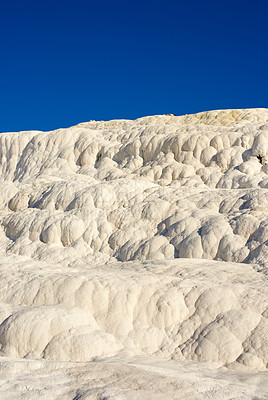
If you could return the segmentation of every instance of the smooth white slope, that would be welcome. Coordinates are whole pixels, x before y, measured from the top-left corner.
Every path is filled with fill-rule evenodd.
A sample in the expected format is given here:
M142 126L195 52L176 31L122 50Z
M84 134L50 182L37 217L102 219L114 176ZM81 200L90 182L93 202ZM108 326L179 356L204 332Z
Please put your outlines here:
M69 268L33 262L26 258L10 256L0 259L1 280L0 299L2 303L1 311L0 340L2 344L1 355L19 358L43 358L53 361L88 361L100 356L112 356L123 352L132 355L147 355L176 360L212 361L220 365L242 370L265 370L268 362L268 294L267 281L249 266L204 260L191 260L181 259L169 261L157 261L117 263L95 266L77 264Z

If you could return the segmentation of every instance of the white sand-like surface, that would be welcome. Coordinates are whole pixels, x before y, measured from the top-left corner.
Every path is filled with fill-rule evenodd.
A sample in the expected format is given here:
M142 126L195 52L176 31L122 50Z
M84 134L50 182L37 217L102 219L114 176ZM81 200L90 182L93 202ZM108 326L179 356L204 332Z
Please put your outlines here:
M178 117L170 115L145 117L135 120L90 121L70 128L47 132L0 133L0 399L68 399L72 400L141 399L185 399L268 400L268 109L212 111Z

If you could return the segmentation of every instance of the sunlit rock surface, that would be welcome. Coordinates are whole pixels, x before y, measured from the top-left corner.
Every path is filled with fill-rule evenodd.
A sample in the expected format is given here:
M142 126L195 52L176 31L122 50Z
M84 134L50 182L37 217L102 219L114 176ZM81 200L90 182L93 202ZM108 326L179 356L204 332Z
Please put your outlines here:
M3 372L3 399L59 398L64 399L158 399L175 398L264 399L267 393L268 339L268 109L247 109L215 111L177 117L170 115L146 117L135 120L92 121L69 128L48 132L37 131L0 134L0 280L0 379ZM60 395L51 396L51 391L56 390L55 371L63 368L68 383ZM48 392L43 388L42 373L47 374ZM15 378L7 380L5 370L12 370ZM16 379L22 382L22 386L14 389ZM29 378L29 368L36 373ZM39 380L42 391L37 395ZM99 372L98 378L94 375L96 367ZM115 377L104 378L112 372ZM7 386L11 391L7 398Z

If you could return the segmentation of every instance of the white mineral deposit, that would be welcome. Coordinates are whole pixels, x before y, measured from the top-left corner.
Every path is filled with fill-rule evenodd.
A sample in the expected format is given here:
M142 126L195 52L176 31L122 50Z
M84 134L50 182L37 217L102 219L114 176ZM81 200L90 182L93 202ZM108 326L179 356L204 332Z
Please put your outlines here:
M135 120L90 121L68 128L48 132L32 131L0 134L0 400L7 400L191 400L263 400L268 398L268 109L210 111L186 116L162 115L145 117Z

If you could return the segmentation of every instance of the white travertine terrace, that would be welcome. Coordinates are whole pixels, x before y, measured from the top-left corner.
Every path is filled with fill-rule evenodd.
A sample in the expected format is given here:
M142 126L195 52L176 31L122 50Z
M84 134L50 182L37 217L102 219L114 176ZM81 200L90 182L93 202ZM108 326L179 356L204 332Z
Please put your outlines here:
M248 371L266 371L268 364L268 212L268 109L245 109L212 111L178 117L170 115L145 117L135 120L90 121L70 128L47 132L36 131L0 134L0 252L0 356L7 358L59 362L86 362L107 357L127 358L142 357L174 363L208 362L244 373ZM161 399L146 389L146 394L138 398ZM85 392L78 399L101 399ZM120 392L120 399L137 398Z

